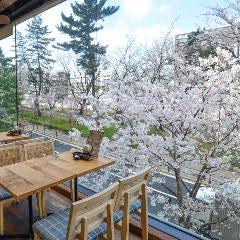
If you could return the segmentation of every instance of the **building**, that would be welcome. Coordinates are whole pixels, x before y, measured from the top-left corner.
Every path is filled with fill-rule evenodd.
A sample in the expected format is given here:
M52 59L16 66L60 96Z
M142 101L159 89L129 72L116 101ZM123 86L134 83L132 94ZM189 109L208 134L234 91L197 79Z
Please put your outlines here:
M195 31L189 33L185 33L176 35L175 40L175 44L177 51L186 51L191 47L195 44L195 47L205 50L211 47L215 48L219 47L227 49L232 52L235 57L239 59L239 54L240 48L239 50L240 42L240 33L238 29L234 29L234 28L230 26L225 26L227 27L220 27L218 28L205 30L205 29L201 30L199 29Z

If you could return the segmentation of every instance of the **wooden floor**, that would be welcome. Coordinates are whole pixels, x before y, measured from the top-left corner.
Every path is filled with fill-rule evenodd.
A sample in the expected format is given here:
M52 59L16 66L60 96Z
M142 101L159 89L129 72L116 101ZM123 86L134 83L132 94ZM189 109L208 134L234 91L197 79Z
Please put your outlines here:
M5 203L4 208L4 222L5 234L11 234L27 233L28 229L28 205L26 200L22 200L18 202L12 201ZM51 192L48 192L47 197L47 211L50 212L55 212L61 209L63 209L70 206L70 201L68 201L62 198ZM37 217L36 204L36 200L34 196L33 198L34 202L33 204L34 210L34 214L35 220ZM129 240L138 240L142 238L140 237L130 233ZM120 240L120 234L117 230L115 233L115 240ZM13 240L18 240L18 238L7 238Z

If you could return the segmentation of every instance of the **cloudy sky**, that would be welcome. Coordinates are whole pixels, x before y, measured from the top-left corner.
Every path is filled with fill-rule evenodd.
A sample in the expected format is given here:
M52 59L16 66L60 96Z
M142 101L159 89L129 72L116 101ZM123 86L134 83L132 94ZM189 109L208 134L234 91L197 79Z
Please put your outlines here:
M161 38L174 21L173 35L174 34L189 32L198 28L196 27L210 27L214 26L213 21L208 19L204 14L208 11L207 6L215 6L224 2L223 0L108 0L107 5L119 5L120 7L119 11L115 14L107 18L104 23L104 29L96 35L98 41L109 46L109 51L113 51L125 44L128 39L134 39L139 43L144 44L148 44L157 39ZM60 15L62 11L67 15L71 12L70 4L74 0L68 0L54 8L49 10L42 14L45 24L48 24L53 36L59 41L66 39L63 34L59 34L55 26L62 20ZM5 40L0 41L0 48L1 46L8 56L14 41L10 38ZM26 27L27 21L18 25L18 29L23 32Z

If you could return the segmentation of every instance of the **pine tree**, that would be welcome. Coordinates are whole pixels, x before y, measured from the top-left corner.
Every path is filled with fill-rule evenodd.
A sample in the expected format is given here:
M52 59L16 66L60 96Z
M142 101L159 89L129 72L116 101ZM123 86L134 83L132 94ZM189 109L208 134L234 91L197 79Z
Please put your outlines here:
M0 49L0 119L6 118L7 117L9 121L12 116L12 114L15 114L16 98L16 82L15 69L13 64L12 66L12 58L5 57L5 56L1 48Z
M65 51L72 50L78 55L77 63L84 70L86 75L90 77L90 86L93 96L97 95L96 94L96 90L97 72L100 65L100 57L105 55L106 51L106 46L102 46L94 41L93 34L98 32L99 30L103 29L103 25L100 24L100 21L104 21L105 18L115 13L119 8L119 6L110 6L104 7L107 1L108 0L84 0L81 4L76 2L71 5L73 13L69 17L62 13L62 18L63 22L58 27L59 31L66 34L70 36L71 40L68 42L58 43L58 47Z
M4 56L2 49L0 47L0 70L3 71L4 71L10 67L12 60L12 58L8 58Z
M202 30L199 28L195 31L190 32L187 37L187 42L185 50L185 57L188 63L191 64L197 64L198 62L199 57L202 58L207 58L211 55L212 56L216 56L216 44L214 44L213 40L209 33L204 29L202 29Z
M26 37L27 37L26 45L27 51L27 55L25 61L28 69L29 75L29 81L34 90L35 94L34 106L37 116L41 115L39 103L39 98L41 94L44 90L45 85L48 84L49 78L49 74L51 66L54 61L51 57L51 53L48 48L51 42L55 40L54 38L50 38L47 36L51 33L48 29L48 26L43 26L43 22L41 17L38 16L33 18L32 22L28 24L26 29L27 33Z

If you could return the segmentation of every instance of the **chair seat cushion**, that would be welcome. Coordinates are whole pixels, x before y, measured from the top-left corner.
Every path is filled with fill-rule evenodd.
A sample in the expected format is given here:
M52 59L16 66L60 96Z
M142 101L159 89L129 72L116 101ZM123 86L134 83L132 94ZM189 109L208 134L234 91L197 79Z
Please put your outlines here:
M12 198L12 196L2 188L0 186L0 201Z
M138 200L136 201L130 205L129 215L130 214L132 214L138 210L141 209L141 200ZM121 210L117 210L119 211L115 211L113 216L114 222L115 223L117 223L121 221L123 216L123 211Z
M68 223L70 210L69 208L64 210L63 210L53 214L34 223L33 227L33 231L39 235L42 240L66 240L66 238ZM103 223L100 225L92 231L88 233L88 239L91 240L95 240L107 233L107 223Z

